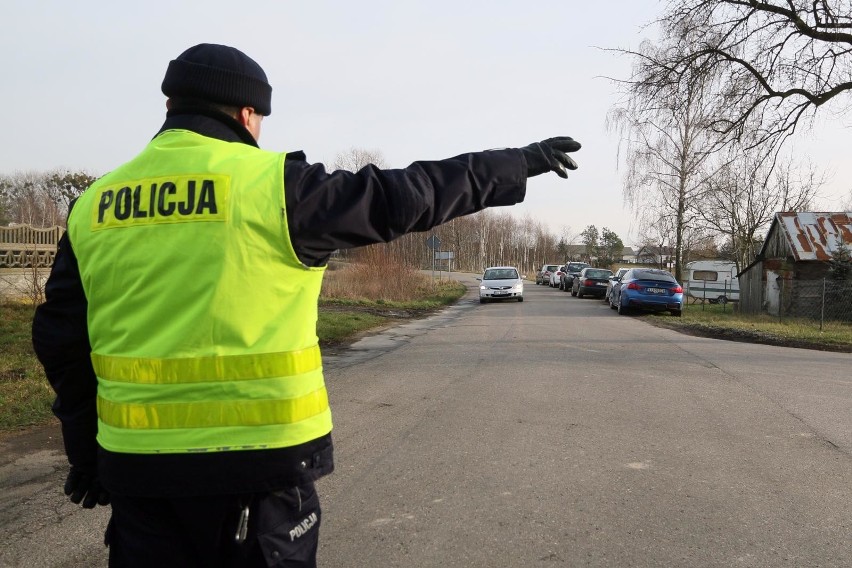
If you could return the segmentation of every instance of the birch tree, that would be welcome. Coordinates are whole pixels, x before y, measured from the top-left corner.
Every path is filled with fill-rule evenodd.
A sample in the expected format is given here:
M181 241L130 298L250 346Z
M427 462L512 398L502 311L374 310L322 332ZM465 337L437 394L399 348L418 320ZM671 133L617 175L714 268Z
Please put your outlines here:
M711 228L726 238L730 244L738 269L742 269L754 259L761 243L761 238L778 211L800 211L810 209L826 179L813 165L801 165L788 161L778 164L770 164L755 158L754 154L738 149L732 149L727 153L730 157L715 177L709 180L706 205L700 212L701 218Z
M694 224L707 188L707 180L716 173L711 158L718 147L718 139L708 127L714 119L713 101L707 96L710 89L709 78L698 75L679 83L660 83L658 62L665 50L646 41L635 56L632 77L620 83L626 101L609 112L608 125L622 136L620 158L627 167L623 188L624 200L643 218L666 219L673 232L670 239L674 246L674 275L680 281L684 255L684 235Z
M821 107L831 105L837 113L848 110L852 88L852 4L847 0L671 0L665 13L659 22L667 49L654 54L657 72L655 79L659 86L694 82L697 76L709 76L717 79L713 93L718 113L712 127L727 140L740 140L753 148L762 147L763 155L773 155L800 124L814 117Z

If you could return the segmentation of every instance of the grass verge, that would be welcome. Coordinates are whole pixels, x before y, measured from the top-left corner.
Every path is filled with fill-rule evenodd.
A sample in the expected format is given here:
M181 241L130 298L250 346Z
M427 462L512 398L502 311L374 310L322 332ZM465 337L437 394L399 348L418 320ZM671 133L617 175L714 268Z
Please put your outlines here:
M832 321L824 322L820 328L820 321L796 318L779 318L766 315L752 316L739 315L729 304L725 306L709 304L701 305L695 304L687 306L681 318L670 317L666 314L655 314L649 319L654 324L683 332L712 338L832 351L852 352L852 323Z
M317 332L322 346L337 346L347 344L366 331L392 324L401 320L423 317L442 307L455 302L466 292L465 286L455 281L445 281L431 283L424 279L413 285L410 299L405 300L369 299L365 297L352 296L349 292L344 296L323 295L320 299Z
M0 364L0 431L16 429L44 423L52 416L51 407L53 400L53 393L45 378L42 368L35 357L31 342L31 324L34 311L32 305L23 303L2 303L0 307Z
M45 423L52 419L51 407L54 395L34 354L31 342L31 326L34 309L29 303L0 303L0 432L16 430ZM417 273L408 281L415 284L406 292L411 298L406 300L386 300L381 298L359 297L358 288L344 271L338 271L350 284L346 287L348 298L321 296L317 329L321 346L328 348L344 346L369 330L386 326L400 320L421 317L455 301L465 293L466 287L456 282L442 282L432 285L426 280L420 280Z

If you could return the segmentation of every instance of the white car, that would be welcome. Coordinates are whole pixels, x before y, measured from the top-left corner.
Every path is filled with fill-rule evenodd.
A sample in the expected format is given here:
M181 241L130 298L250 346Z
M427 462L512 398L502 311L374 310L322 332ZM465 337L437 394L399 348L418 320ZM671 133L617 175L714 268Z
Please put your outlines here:
M549 287L560 288L560 284L563 274L565 270L565 266L560 266L554 271L550 273Z
M476 279L480 281L480 303L485 303L492 300L512 299L522 302L523 298L524 287L523 278L515 267L505 266L498 267L490 267L485 270L483 276Z

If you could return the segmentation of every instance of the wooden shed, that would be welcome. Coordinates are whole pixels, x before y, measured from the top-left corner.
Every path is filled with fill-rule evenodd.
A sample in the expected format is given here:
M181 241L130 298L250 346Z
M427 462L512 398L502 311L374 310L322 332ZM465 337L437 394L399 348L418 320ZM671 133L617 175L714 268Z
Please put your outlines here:
M815 308L824 302L826 282L830 278L829 263L835 250L843 244L852 248L852 212L780 212L775 215L762 247L755 260L738 274L740 286L740 312L753 314L766 313L777 316L792 316L813 317Z

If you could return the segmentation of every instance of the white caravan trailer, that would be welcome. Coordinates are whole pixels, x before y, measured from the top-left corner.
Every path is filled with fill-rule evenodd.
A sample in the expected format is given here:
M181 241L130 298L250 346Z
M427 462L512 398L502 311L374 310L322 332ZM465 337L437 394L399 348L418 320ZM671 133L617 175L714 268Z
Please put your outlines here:
M686 265L687 272L686 281L684 285L685 291L691 298L708 301L712 303L725 303L729 301L739 301L740 293L736 264L730 261L718 260L704 260L691 262Z

